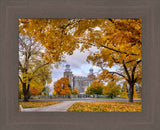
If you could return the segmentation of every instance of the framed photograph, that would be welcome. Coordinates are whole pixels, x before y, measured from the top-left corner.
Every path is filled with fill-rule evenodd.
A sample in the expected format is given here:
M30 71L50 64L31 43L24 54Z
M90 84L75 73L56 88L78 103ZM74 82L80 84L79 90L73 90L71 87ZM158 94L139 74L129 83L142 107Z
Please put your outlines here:
M57 1L43 0L32 1L22 0L24 1L14 0L7 1L1 0L1 14L0 25L1 31L0 35L1 47L1 92L0 126L2 130L19 129L24 130L29 129L33 130L44 129L62 129L66 130L71 129L75 130L82 129L93 129L97 130L110 129L133 129L158 130L160 126L158 123L160 118L159 107L160 109L159 96L159 57L159 34L160 30L158 13L160 9L159 7L160 1L134 1L128 0L121 2L117 0L113 1L90 0L75 1L71 0L65 1L61 0Z
M19 82L19 112L40 112L45 112L142 112L142 49L141 50L142 42L142 20L137 18L127 19L93 19L19 19L19 76L18 74Z

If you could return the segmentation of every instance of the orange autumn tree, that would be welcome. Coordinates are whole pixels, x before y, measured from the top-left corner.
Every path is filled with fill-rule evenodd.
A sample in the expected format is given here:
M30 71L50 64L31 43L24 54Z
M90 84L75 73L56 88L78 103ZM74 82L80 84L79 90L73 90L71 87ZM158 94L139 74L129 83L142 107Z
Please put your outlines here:
M57 93L55 94L62 95L71 95L71 90L69 88L69 78L64 77L62 78L61 79L56 81L54 84L54 91Z
M57 94L56 91L53 91L52 94L54 96Z
M36 96L40 94L44 88L44 87L42 83L38 83L33 81L30 83L30 92L31 96Z
M30 88L31 95L34 96L38 95L38 90L35 88Z

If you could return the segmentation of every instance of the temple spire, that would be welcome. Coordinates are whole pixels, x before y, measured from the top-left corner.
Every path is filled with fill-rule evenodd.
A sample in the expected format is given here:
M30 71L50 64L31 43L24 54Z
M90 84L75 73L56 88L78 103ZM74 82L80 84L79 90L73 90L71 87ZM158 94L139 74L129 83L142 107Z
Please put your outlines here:
M70 65L68 64L66 64L66 67L65 72L71 72Z
M90 68L89 71L89 75L93 75L93 68Z

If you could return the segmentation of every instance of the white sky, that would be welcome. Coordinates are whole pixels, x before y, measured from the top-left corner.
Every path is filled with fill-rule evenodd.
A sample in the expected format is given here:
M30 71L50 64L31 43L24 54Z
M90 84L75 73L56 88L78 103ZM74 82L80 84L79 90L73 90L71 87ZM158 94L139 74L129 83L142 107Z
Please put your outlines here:
M101 69L97 67L92 65L92 63L88 63L86 60L87 57L91 51L94 52L98 50L94 47L93 46L90 50L90 51L80 52L80 50L78 49L75 50L73 54L74 55L65 55L65 62L60 65L59 66L57 70L54 66L54 68L52 72L52 78L53 82L62 77L63 77L63 73L65 69L65 65L68 64L70 64L70 67L73 74L79 76L84 76L88 75L90 67L91 68L95 69L94 70L94 72L99 72L97 71Z
M56 81L63 77L63 73L65 69L65 65L68 64L70 64L70 66L72 73L76 76L84 76L86 77L88 75L90 67L91 68L93 68L95 74L100 71L102 70L99 67L95 66L92 65L92 63L88 63L86 60L87 56L91 53L89 52L94 52L98 51L96 47L93 47L89 50L91 51L85 50L85 52L80 52L80 50L78 49L74 51L73 55L65 55L65 59L63 59L67 62L65 62L60 65L59 66L57 70L54 66L52 72L52 83L50 85L51 90L52 88L51 93L53 90L55 80ZM117 68L115 67L111 67L113 68L106 68L111 71L115 71Z

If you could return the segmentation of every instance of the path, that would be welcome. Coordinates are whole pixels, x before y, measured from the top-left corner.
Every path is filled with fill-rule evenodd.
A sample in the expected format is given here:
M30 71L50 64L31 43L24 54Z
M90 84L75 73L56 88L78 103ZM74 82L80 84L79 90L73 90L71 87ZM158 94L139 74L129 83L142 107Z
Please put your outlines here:
M66 112L69 107L76 102L78 101L64 101L64 102L52 105L44 107L34 108L24 108L23 107L22 112Z
M75 98L77 99L54 99L38 100L31 100L34 101L62 101L64 102L48 106L36 108L23 108L21 109L23 113L24 112L66 112L69 107L76 102L92 101L128 101L128 99L106 99L90 98L80 98L82 99L78 98L79 99ZM134 101L141 101L141 99L134 99Z
M64 99L66 98L62 99L64 98L58 99L59 98L55 99L40 99L36 100L32 99L29 101L128 101L128 99L124 99L118 98L111 99L99 98L78 98ZM141 101L141 99L134 99L134 101ZM24 100L20 100L18 101L22 101Z

